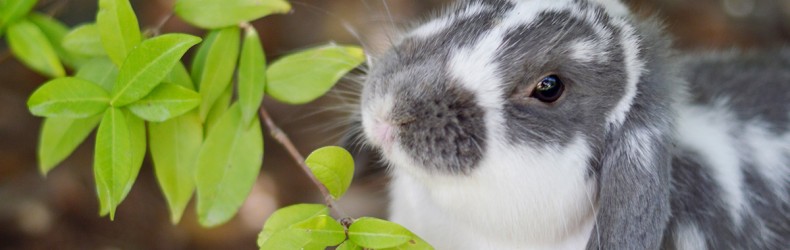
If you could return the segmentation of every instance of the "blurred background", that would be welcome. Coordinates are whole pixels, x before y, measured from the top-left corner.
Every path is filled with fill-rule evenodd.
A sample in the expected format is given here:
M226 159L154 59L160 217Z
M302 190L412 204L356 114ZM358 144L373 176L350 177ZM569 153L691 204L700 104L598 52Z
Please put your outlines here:
M152 167L148 158L127 200L120 205L115 221L99 217L92 172L93 137L89 138L78 150L45 178L38 173L35 152L41 120L30 115L25 106L27 96L47 79L28 70L10 55L6 44L3 40L0 44L0 249L255 249L257 234L269 214L278 207L301 202L321 202L320 194L277 143L267 135L264 165L254 189L236 217L230 222L217 228L207 229L198 225L193 207L188 208L180 224L172 226L164 199L155 180ZM392 31L419 22L452 0L300 0L292 2L294 9L291 14L272 16L254 22L262 37L269 61L298 49L334 41L347 44L365 44L373 50L385 49ZM676 39L677 48L686 51L738 48L774 48L790 44L790 0L625 0L641 16L657 16L666 21L668 30ZM304 106L287 106L268 99L264 103L276 121L290 136L304 155L323 145L337 144L342 136L358 85L353 83L342 83L327 96ZM351 216L386 216L386 176L380 171L364 169L352 187L339 206ZM41 0L36 10L50 13L70 26L94 21L98 0ZM131 0L143 29L155 26L170 14L174 0ZM162 32L182 32L203 36L204 31L188 26L176 17L163 25Z

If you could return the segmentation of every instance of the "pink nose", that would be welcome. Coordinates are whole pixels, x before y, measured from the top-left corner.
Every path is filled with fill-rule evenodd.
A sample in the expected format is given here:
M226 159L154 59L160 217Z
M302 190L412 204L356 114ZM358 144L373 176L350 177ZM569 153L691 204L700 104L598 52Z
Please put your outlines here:
M390 147L394 139L394 128L389 124L385 122L376 122L374 126L374 134L375 138L382 146L386 148Z

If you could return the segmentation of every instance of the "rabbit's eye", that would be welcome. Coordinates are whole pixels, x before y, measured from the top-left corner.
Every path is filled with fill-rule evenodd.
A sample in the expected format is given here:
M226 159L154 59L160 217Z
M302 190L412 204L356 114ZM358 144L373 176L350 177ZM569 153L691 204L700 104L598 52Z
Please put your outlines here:
M556 101L562 94L564 90L564 85L557 75L551 75L543 78L536 86L531 96L543 102L550 103Z

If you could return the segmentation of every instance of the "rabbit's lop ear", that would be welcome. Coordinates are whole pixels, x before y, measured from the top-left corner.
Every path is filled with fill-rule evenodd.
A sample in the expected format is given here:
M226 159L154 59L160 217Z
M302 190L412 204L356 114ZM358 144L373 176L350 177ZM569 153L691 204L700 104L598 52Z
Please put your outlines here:
M660 35L661 27L655 21L636 24L633 31L638 32L640 39L633 44L638 44L638 59L644 67L638 73L631 98L626 94L618 107L613 110L609 120L605 143L600 149L598 162L595 166L599 183L596 227L592 232L587 249L659 249L670 214L670 172L673 147L672 143L675 115L673 104L684 93L683 82L678 78L674 64L668 60L669 42ZM629 39L627 33L624 39ZM627 28L622 31L628 32Z

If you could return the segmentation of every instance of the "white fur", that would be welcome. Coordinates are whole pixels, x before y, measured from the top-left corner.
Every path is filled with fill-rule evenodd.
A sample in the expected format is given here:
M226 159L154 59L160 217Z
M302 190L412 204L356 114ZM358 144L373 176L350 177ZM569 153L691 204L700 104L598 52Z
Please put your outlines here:
M675 234L675 245L676 249L681 250L703 250L708 249L704 234L698 229L696 225L692 224L682 224L677 227Z
M790 170L786 166L790 165L790 133L787 133L778 135L771 131L764 122L758 121L751 121L744 126L743 133L743 140L751 153L750 157L761 176L767 180L772 188L774 193L786 200L789 198L785 191L790 180Z
M549 146L545 148L532 148L525 146L518 148L502 143L494 143L475 172L467 177L416 175L402 171L411 168L400 168L406 164L414 164L404 154L396 153L387 157L396 167L394 173L392 219L412 230L439 249L583 249L592 231L594 216L590 201L596 198L587 196L595 190L595 181L587 178L586 163L592 153L583 137L578 136L565 147Z
M609 115L607 121L610 125L619 126L623 124L635 98L637 93L637 84L645 70L645 64L639 57L639 40L634 34L634 29L623 19L612 20L614 25L620 28L620 38L621 44L625 58L625 67L627 75L627 79L624 95Z
M577 61L584 63L600 62L605 61L609 59L608 54L606 50L606 44L589 39L582 39L584 40L575 41L570 47L570 54L571 58Z
M626 16L630 14L630 12L627 6L623 4L620 0L594 0L592 1L597 2L603 5L607 11L609 15L617 17L621 17Z
M723 191L723 197L731 216L735 223L739 225L747 205L743 187L743 176L740 164L740 153L736 145L738 141L733 136L735 132L732 126L737 123L734 116L727 110L723 102L719 103L711 107L705 107L688 104L679 108L678 143L698 153L709 168L710 172Z
M466 18L471 17L480 13L486 10L485 6L481 4L475 4L465 8L463 12L458 15L450 15L440 18L432 20L424 24L409 32L407 36L416 37L430 37L446 29L453 23L457 20Z

